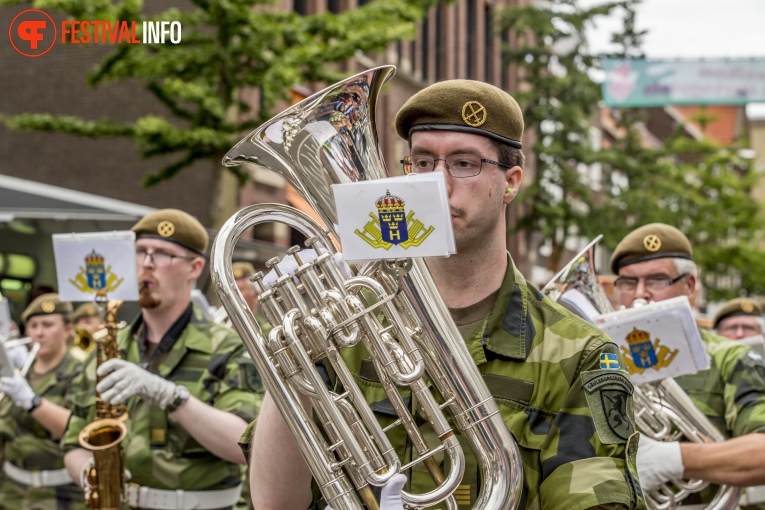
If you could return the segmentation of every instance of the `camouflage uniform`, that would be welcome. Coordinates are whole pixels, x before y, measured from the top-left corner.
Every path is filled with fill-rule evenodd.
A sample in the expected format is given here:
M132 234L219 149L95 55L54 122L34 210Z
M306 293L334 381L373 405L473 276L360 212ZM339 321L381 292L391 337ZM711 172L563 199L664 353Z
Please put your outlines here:
M194 440L186 430L165 411L139 398L134 397L128 400L127 436L122 444L125 455L125 468L131 473L133 482L141 486L166 490L181 489L191 491L221 490L239 485L242 478L241 467L216 457ZM205 320L201 311L192 306L191 317L177 340L155 371L168 380L187 387L191 395L218 409L233 413L248 422L254 419L262 402L261 381L239 337L231 330ZM75 381L73 400L74 411L62 441L62 447L65 452L79 447L77 437L81 429L94 419L96 358L91 354L88 359L82 376ZM139 341L142 322L140 316L132 326L119 331L118 339L123 359L136 363L141 361Z
M5 459L17 467L28 471L57 470L64 468L63 455L60 450L59 443L48 431L27 412L16 406L6 398L0 412L0 435ZM33 509L46 510L84 509L83 493L81 489L73 483L66 485L51 487L34 488L18 483L3 474L0 492L0 509L15 510ZM73 379L81 372L82 364L67 353L59 365L53 370L34 383L33 389L36 394L57 405L68 407L67 391Z
M630 382L617 348L606 335L542 296L522 275L509 259L508 271L490 314L481 326L465 338L470 352L499 407L504 420L519 446L524 470L523 492L519 509L583 509L600 505L605 508L645 508L635 466L638 438L634 425ZM345 350L343 356L381 424L386 426L396 419L368 355L363 347ZM472 508L479 490L476 460L460 435L466 455L465 476L456 496L460 508ZM407 491L419 493L432 490L433 485L425 469L417 467L408 474ZM404 464L412 460L412 449L400 426L387 433ZM427 424L422 431L431 444L437 440ZM315 490L315 507L323 507L319 493ZM613 360L610 369L602 368L603 360ZM619 404L605 407L608 398L615 399ZM405 398L410 392L401 390Z
M698 409L713 423L726 439L737 437L752 433L765 431L765 368L759 355L749 349L747 345L729 340L704 329L699 329L710 359L710 368L693 374L677 377L676 381L690 397ZM686 504L706 503L710 502L718 486L712 486L703 491L686 499ZM765 503L745 507L755 509L765 509Z

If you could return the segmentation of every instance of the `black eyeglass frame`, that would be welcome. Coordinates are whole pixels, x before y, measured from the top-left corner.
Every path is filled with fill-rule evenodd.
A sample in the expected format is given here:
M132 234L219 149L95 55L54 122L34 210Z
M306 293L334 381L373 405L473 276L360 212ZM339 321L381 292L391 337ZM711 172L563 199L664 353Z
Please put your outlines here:
M141 253L144 255L141 259L140 264L145 264L146 257L150 257L151 262L156 266L162 267L171 265L174 259L182 259L187 261L191 261L198 257L192 256L176 255L161 251L154 250L150 251L142 248L135 250L136 258L137 260ZM154 254L160 254L160 260L164 257L168 257L168 262L163 264L158 264Z
M409 175L423 173L434 172L438 161L444 161L446 169L450 176L457 178L468 178L480 175L483 167L483 163L489 163L497 166L501 168L511 168L510 166L502 163L485 158L479 158L481 165L477 173L472 175L462 176L455 175L451 172L451 168L447 163L445 158L433 158L433 168L427 172L417 172L409 171L408 173L406 169L408 165L411 169L413 165L411 162L412 154L399 161L403 167L405 174ZM406 159L410 159L410 163L406 163ZM453 156L451 155L446 157Z
M659 281L665 281L669 283L664 287L665 289L670 287L682 279L690 275L690 273L684 273L674 278L667 277L665 278L644 278L643 277L644 281L650 280ZM635 291L640 278L626 277L619 277L613 283L614 287L621 291L622 291L619 287L619 281L634 281Z

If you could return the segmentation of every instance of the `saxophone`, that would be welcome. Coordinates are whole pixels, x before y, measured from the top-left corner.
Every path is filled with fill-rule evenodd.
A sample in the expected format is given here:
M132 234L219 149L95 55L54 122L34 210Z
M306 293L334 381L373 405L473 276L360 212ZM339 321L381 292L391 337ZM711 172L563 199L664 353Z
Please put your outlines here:
M91 508L100 509L119 510L124 482L124 465L121 443L128 432L124 422L127 417L126 404L111 405L108 401L102 400L96 391L96 409L95 420L82 429L79 435L79 445L93 453L94 463L86 466L84 476L84 485L86 505ZM97 362L96 370L107 360L121 357L117 339L118 324L117 319L117 311L123 301L108 301L106 308L105 325L106 335L94 335ZM97 376L96 385L102 379Z

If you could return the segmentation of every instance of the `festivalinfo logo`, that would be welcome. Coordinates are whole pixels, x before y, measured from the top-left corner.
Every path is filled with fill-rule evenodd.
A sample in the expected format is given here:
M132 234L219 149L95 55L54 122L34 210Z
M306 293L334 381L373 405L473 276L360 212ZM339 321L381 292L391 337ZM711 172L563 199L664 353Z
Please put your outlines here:
M56 43L64 44L180 44L182 39L182 24L178 21L144 21L62 20L58 26L51 16L43 11L35 9L27 9L15 16L9 27L9 39L15 50L22 55L29 57L39 57L49 52Z

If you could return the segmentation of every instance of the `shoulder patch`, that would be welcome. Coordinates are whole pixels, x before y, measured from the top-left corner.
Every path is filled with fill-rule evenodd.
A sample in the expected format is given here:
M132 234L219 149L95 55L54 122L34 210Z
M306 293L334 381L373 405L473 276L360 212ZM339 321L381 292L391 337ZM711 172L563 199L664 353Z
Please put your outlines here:
M747 356L750 360L758 362L763 362L763 357L757 352L752 350L748 350L746 353Z
M621 367L619 361L618 355L614 353L601 353L599 362L600 364L600 368L606 370L619 370Z
M634 433L635 429L632 419L634 413L632 399L633 387L626 374L610 369L587 371L581 374L582 384L590 411L600 439L603 444L623 444ZM608 353L602 353L601 361L604 355L608 356Z

